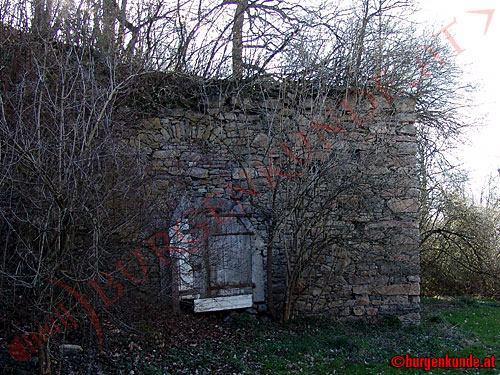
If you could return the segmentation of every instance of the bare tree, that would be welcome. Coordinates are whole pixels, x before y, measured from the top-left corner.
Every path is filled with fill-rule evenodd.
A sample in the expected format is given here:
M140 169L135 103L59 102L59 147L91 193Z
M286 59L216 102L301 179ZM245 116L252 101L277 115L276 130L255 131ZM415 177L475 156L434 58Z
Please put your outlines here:
M345 107L325 115L357 90L379 90L390 105L403 93L416 98L420 144L419 164L423 190L423 205L428 205L430 178L436 167L447 168L437 156L459 135L465 125L456 117L460 99L459 70L452 64L451 51L429 33L415 37L415 26L404 21L411 10L408 1L384 0L355 2L352 7L341 7L341 3L325 2L313 7L296 1L270 0L146 2L84 1L55 9L52 0L36 0L32 6L27 2L0 1L2 20L1 38L0 143L0 208L4 259L1 270L3 300L15 300L23 292L27 307L38 309L31 317L34 324L49 315L51 308L64 299L64 292L45 280L49 278L70 282L94 280L101 272L107 246L125 233L137 233L137 206L124 204L147 198L143 183L148 176L140 155L121 141L129 124L138 120L128 106L134 97L134 104L156 98L153 88L175 92L178 87L159 87L163 74L149 74L151 68L196 75L204 79L235 78L236 83L226 90L236 98L245 90L253 92L261 103L270 142L268 152L261 160L246 160L244 155L235 155L235 160L260 170L262 183L270 184L262 195L250 194L249 203L268 218L267 265L269 309L284 322L292 318L296 301L307 289L315 267L325 254L341 254L346 237L329 218L348 210L342 206L367 185L378 187L372 176L352 180L352 175L368 167L372 155L343 140L341 130L357 124ZM283 292L275 297L273 289L273 265L283 261L287 283ZM263 106L274 89L280 97L276 106ZM49 367L48 343L42 352L41 366ZM327 155L323 154L325 142L336 145ZM331 117L351 117L348 122L336 123ZM331 127L311 127L311 119ZM329 137L317 135L320 130L330 132ZM285 114L290 107L298 108L295 113ZM340 272L340 267L332 267L332 272Z
M93 286L104 278L107 264L114 257L112 249L120 243L139 243L141 231L140 222L148 223L149 214L157 208L156 199L146 188L149 176L142 155L127 142L128 128L137 125L141 118L125 105L141 78L148 75L145 64L127 63L119 49L114 48L113 16L106 20L111 43L104 60L96 49L91 38L93 19L77 12L60 15L61 24L72 28L60 29L50 37L31 30L39 28L38 19L23 20L29 13L26 3L15 7L2 3L2 8L9 10L2 21L8 23L8 17L21 20L17 29L3 27L0 31L1 56L0 121L0 212L3 259L0 270L2 300L14 317L16 311L27 311L19 317L24 323L20 328L41 326L50 320L61 303L74 314L80 314L74 295L94 290L95 302L99 301ZM38 349L41 374L51 374L52 338L55 327L50 326L43 336ZM44 16L50 12L50 4L37 4ZM148 16L145 26L154 21Z
M497 298L500 281L498 275L500 270L499 233L500 217L497 204L488 200L481 205L473 202L466 192L463 177L457 176L456 173L439 184L440 194L432 193L428 201L429 205L422 228L421 252L422 256L422 270L424 293L431 295L465 295L489 297ZM493 184L487 194L490 198L499 193ZM451 184L450 181L462 181L461 184Z
M427 155L434 165L458 136L467 125L458 120L458 110L462 93L471 86L458 80L460 71L453 63L450 49L429 33L416 37L413 23L400 21L413 12L409 2L389 1L362 1L345 27L337 29L326 53L322 49L324 44L322 39L291 39L289 49L283 50L282 75L274 74L281 83L280 101L275 109L262 109L267 114L269 133L275 148L281 150L260 163L259 167L268 164L260 172L273 186L261 202L253 195L250 201L268 215L267 277L269 304L274 316L286 321L293 315L295 301L299 298L298 286L308 284L304 281L316 260L321 258L332 243L343 243L342 235L332 235L336 230L329 228L325 218L339 213L337 205L347 195L362 196L360 186L371 186L376 190L378 185L376 178L333 187L326 193L321 191L322 181L345 181L342 177L356 175L355 169L369 169L371 153L365 153L366 159L355 156L355 149L347 149L326 161L305 166L307 151L303 141L291 140L287 134L303 130L282 117L280 105L295 108L300 101L312 103L306 114L326 113L324 105L328 93L337 92L338 104L354 91L362 89L381 94L390 106L403 94L416 98L420 155ZM281 256L286 258L286 289L274 302L272 276L273 268ZM288 145L300 144L299 153L292 157L279 146L283 140ZM265 93L275 82L268 85L263 82L259 91ZM306 208L310 209L319 204L313 211L318 214L307 216ZM352 165L339 167L343 162L350 163L350 160L358 160ZM421 168L422 181L430 175ZM314 223L322 223L320 232ZM272 311L279 304L280 313ZM361 199L361 205L370 206ZM339 129L336 124L329 130ZM342 113L334 114L342 119ZM253 185L248 181L248 190ZM301 113L294 113L299 118ZM358 41L351 44L349 40Z
M243 34L244 16L246 11L248 7L248 0L238 0L236 8L233 25L233 39L232 41L233 45L232 52L233 70L233 74L235 79L241 80L243 73Z
M47 38L50 27L53 15L53 0L33 0L33 20L32 27L35 32Z

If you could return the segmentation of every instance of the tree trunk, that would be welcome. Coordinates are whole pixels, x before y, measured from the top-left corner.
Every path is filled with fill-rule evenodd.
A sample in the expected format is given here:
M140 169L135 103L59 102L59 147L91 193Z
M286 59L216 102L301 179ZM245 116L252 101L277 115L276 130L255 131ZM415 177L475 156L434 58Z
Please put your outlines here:
M120 50L125 50L124 38L125 32L125 25L121 22L120 21L117 39L117 45ZM127 0L122 0L121 10L122 16L125 20L126 18Z
M102 5L103 12L101 42L102 46L105 51L109 51L113 45L115 41L115 32L116 12L114 0L103 0Z
M236 80L241 80L243 73L243 42L242 38L243 30L244 18L244 14L248 6L248 0L239 0L238 3L235 14L233 28L233 39L232 54L233 76Z
M269 239L267 244L266 259L266 267L267 289L267 298L268 308L269 312L274 320L276 320L276 313L274 304L273 283L272 273L273 259L273 248L274 226L273 219L271 219L270 229L269 234Z
M180 314L180 296L179 292L180 288L180 278L179 261L176 259L171 262L170 266L172 281L171 286L172 306L171 304L172 312L175 316Z
M354 73L354 79L357 87L359 77L360 70L362 59L367 25L369 21L369 17L368 13L369 9L369 4L366 0L363 5L364 9L363 10L363 14L362 25L358 37L357 46L356 59Z
M50 20L52 12L53 2L52 0L33 0L33 16L32 27L34 32L39 35L43 37L47 37L49 33L50 25Z
M286 293L284 301L284 306L281 321L283 323L288 323L290 319L291 315L291 294L290 287L288 284L286 287Z
M51 365L49 349L46 343L39 351L38 354L39 375L51 375Z

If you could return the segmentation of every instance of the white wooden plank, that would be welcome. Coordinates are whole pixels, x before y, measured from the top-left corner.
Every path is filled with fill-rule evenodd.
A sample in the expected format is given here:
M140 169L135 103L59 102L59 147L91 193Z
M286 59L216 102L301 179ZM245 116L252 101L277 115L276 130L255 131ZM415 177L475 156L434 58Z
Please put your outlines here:
M253 306L252 294L245 294L247 295L242 295L222 297L208 298L198 299L194 300L194 312L200 312L219 311L223 310L234 309L247 308Z
M177 255L178 259L179 273L179 286L178 284L179 291L188 291L194 289L194 274L193 269L190 262L189 243L191 240L191 235L188 233L183 233L181 232L185 239L185 242L178 240L178 233L175 231L180 228L181 230L185 231L189 230L189 224L187 219L183 219L178 228L172 227L169 232L170 237L171 241L170 245L174 246L174 247L186 250L185 252L179 252Z
M200 294L199 293L197 294L190 294L182 295L178 298L188 300L192 300L200 298Z

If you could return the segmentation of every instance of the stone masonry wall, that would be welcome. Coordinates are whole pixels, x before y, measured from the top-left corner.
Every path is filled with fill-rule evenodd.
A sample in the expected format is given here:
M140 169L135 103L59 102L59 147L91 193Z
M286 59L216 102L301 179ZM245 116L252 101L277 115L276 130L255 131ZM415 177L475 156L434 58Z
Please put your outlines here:
M263 255L262 274L264 278L269 225L269 212L258 207L268 207L274 189L286 189L287 181L274 186L274 181L293 179L289 173L266 173L274 168L269 162L280 152L269 153L273 150L286 150L281 146L285 141L295 156L304 151L307 138L311 160L320 167L328 165L329 173L337 173L338 179L322 189L325 195L338 188L339 192L330 217L324 223L339 241L322 250L308 266L294 293L295 314L318 315L354 319L376 320L385 315L396 315L405 323L418 323L420 286L418 245L419 235L417 206L418 192L416 172L416 141L414 101L401 98L391 103L383 96L365 94L342 101L330 98L308 105L306 100L296 101L293 95L281 95L260 100L249 98L210 98L202 111L199 105L188 108L172 107L161 110L156 116L142 122L130 135L130 144L139 148L149 159L159 192L177 187L174 206L182 201L190 209L215 213L214 207L240 203L248 215L254 232L253 250ZM272 275L277 306L286 292L288 235L286 222L283 229L273 241L275 260ZM263 298L257 300L261 311L265 309L267 291L263 290ZM217 229L213 216L208 225L210 231ZM345 183L350 178L355 182L350 185ZM321 204L321 192L317 198ZM256 287L265 289L263 284Z

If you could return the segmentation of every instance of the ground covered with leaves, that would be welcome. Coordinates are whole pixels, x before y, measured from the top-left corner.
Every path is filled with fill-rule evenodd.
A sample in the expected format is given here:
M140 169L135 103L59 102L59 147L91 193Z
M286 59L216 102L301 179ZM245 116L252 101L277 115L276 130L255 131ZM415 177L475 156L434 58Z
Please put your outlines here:
M362 322L341 323L329 320L304 319L285 325L260 320L246 313L234 313L229 316L222 314L207 316L184 315L180 317L145 321L127 328L109 323L105 326L103 352L100 356L97 342L89 342L83 353L67 355L62 362L53 364L63 374L102 374L151 375L174 374L404 374L422 374L425 370L407 368L397 369L391 366L390 359L396 355L416 357L439 357L447 354L451 357L500 357L500 302L463 298L455 300L435 299L423 300L422 325L414 327L401 327L398 320L387 317L375 325ZM438 374L500 374L500 358L494 369L432 369L427 373ZM4 374L15 373L12 366L4 366ZM3 352L0 360L6 360Z

